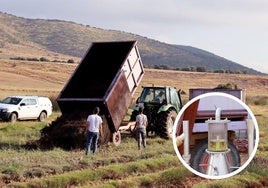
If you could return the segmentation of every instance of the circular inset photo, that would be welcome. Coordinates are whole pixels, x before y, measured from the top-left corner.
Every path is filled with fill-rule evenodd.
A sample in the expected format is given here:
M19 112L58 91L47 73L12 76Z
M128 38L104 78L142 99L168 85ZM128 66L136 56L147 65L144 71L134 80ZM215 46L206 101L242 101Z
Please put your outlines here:
M219 92L211 92L209 93L202 94L190 100L180 111L175 121L172 136L174 149L179 159L187 169L199 176L210 179L221 179L230 177L242 171L250 162L253 158L257 150L259 139L259 131L256 119L254 115L247 105L240 99L230 94Z

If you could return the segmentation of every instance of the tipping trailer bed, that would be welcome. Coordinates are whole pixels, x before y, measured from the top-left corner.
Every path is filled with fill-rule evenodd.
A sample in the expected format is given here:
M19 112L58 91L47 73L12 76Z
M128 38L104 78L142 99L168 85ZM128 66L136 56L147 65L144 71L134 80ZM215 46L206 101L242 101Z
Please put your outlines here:
M63 114L73 113L75 111L81 111L90 113L95 106L99 106L106 118L110 129L113 132L117 131L124 117L131 102L131 99L143 76L144 71L141 59L135 41L125 41L123 42L96 42L92 44L84 58L71 77L57 99L60 108Z

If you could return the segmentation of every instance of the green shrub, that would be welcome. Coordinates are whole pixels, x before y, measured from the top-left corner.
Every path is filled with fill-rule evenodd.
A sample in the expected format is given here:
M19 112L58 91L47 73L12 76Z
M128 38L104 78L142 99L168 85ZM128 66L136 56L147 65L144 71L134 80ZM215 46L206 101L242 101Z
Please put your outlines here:
M256 100L254 102L255 105L267 105L268 103L268 97L266 96L257 96Z
M220 84L214 89L238 89L237 85L233 83L229 83L225 84Z
M49 59L45 58L46 57L41 57L40 60L42 62L49 62Z
M169 185L184 185L182 184L186 181L184 180L191 175L190 171L185 168L178 168L178 167L173 169L165 171L161 174L159 181L160 184Z
M262 106L268 105L268 96L261 96L257 95L259 96L249 96L246 98L247 104Z

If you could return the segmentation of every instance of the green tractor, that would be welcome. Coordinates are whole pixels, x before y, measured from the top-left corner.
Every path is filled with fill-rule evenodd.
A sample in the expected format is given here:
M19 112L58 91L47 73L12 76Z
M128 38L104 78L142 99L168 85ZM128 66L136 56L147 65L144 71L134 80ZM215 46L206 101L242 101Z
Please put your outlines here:
M138 114L139 107L144 107L144 114L147 115L148 121L148 125L146 129L147 131L147 136L155 135L164 138L168 139L172 137L172 132L175 120L182 106L180 91L181 90L177 91L176 88L167 86L162 87L147 86L149 87L143 87L141 94L137 99L136 104L131 115L130 121L135 121Z

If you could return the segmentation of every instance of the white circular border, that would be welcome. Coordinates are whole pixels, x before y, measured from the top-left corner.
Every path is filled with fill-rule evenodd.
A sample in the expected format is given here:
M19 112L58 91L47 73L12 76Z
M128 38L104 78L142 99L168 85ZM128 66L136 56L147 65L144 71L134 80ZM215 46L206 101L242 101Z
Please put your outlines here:
M258 147L259 139L259 130L258 125L256 119L254 115L250 109L246 104L236 97L232 96L232 95L220 92L209 92L211 93L206 93L198 96L192 99L186 103L180 111L174 123L172 135L173 145L175 151L180 161L185 167L193 173L201 177L209 179L222 179L230 177L237 174L243 170L251 161L255 155ZM176 134L177 130L178 122L180 118L186 109L194 102L200 99L205 97L209 97L210 96L218 96L227 97L234 100L243 106L247 111L252 119L253 120L256 133L256 137L254 149L253 150L247 161L238 169L230 173L224 175L216 176L211 176L201 173L194 169L188 164L185 161L182 157L178 150L176 142Z

